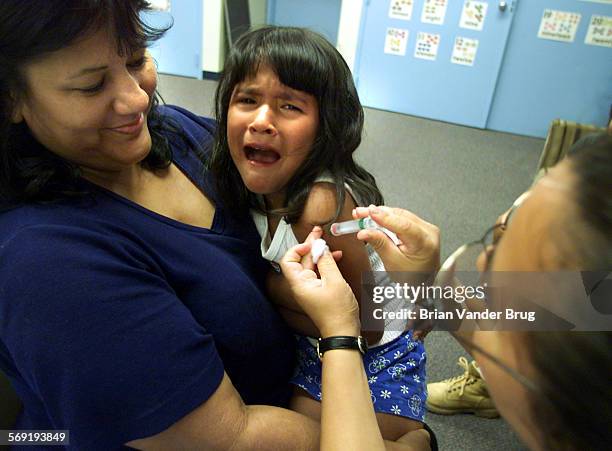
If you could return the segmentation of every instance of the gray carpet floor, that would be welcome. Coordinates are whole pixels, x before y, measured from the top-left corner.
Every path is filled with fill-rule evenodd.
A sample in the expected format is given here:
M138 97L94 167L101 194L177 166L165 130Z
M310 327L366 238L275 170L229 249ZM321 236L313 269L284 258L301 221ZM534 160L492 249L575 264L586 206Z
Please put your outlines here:
M479 238L498 216L510 206L513 200L530 186L543 145L543 140L465 127L367 108L363 143L356 153L358 162L375 176L388 205L406 208L440 227L442 234L442 255L446 256L463 243ZM468 415L444 416L428 414L427 421L436 432L442 450L464 451L497 450L525 450L503 419L483 419ZM215 82L160 75L160 91L166 103L179 105L201 115L212 116ZM446 332L432 332L426 340L428 359L428 378L432 382L458 374L457 360L460 355L466 355L458 344Z

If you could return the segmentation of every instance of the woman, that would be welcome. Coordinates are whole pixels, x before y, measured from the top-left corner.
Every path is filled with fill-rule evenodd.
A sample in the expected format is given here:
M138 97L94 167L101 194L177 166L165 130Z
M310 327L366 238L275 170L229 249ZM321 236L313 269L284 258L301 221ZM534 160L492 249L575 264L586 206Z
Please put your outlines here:
M298 414L275 406L286 406L294 354L290 332L262 294L267 264L260 257L256 230L249 220L234 220L220 202L202 165L215 124L181 109L158 106L156 98L156 70L145 46L164 33L147 27L138 16L148 8L144 0L61 0L0 1L0 329L0 369L7 374L25 406L16 429L69 429L72 449L115 449L127 444L137 448L192 449L317 449L320 425ZM333 334L336 328L323 322L318 325ZM368 403L367 383L361 389Z
M612 391L609 384L612 371L612 334L609 328L600 332L475 332L456 336L479 363L500 414L508 421L531 450L605 450L612 444ZM609 184L612 171L612 136L603 134L584 141L542 179L537 184L512 216L512 221L492 252L478 260L493 273L524 272L586 271L600 273L600 278L585 285L591 301L600 311L609 313L610 287L607 279L612 263L612 191ZM357 209L356 215L363 217L369 214L382 225L397 233L404 243L410 242L407 235L416 223L412 215L402 209ZM412 268L411 261L380 232L369 230L359 232L358 238L368 241L378 250L386 266L393 264L396 270ZM527 300L535 291L542 295L541 286L518 285L512 288L512 296ZM556 309L565 310L558 303L577 301L571 296L564 296L563 292L555 291ZM298 298L306 307L315 300Z

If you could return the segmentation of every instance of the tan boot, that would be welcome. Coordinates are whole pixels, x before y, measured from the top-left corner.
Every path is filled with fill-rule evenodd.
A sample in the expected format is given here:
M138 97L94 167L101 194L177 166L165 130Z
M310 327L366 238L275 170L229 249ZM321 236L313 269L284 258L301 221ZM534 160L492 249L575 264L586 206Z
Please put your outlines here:
M464 369L463 375L451 378L435 383L428 384L428 396L426 405L428 410L434 413L448 415L459 413L472 413L479 417L490 418L495 418L499 416L494 404L488 392L485 382L478 371L478 367L475 361L469 363L464 357L460 357L457 364Z

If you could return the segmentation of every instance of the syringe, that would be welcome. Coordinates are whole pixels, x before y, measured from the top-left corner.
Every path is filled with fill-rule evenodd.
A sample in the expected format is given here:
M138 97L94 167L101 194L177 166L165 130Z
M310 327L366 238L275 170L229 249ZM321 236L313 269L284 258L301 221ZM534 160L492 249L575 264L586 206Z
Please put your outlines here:
M381 231L387 235L396 245L400 245L401 242L395 233L376 223L370 216L364 218L337 223L333 223L330 228L332 235L337 236L355 233L365 229L376 229Z

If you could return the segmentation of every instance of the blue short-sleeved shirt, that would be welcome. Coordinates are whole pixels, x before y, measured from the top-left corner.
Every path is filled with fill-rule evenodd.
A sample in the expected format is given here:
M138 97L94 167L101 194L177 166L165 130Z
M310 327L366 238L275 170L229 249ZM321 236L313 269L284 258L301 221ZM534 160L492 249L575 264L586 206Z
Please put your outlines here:
M25 205L0 214L0 368L7 374L26 407L16 428L23 429L70 429L71 449L120 449L121 443L159 433L206 401L217 388L225 370L247 404L285 405L289 396L288 382L294 365L294 342L288 329L262 292L267 263L260 256L258 234L248 216L242 221L231 218L215 196L211 182L196 154L177 136L169 135L175 164L218 205L211 230L187 225L152 212L107 190L89 184L91 194L84 199L45 205ZM214 131L214 123L176 107L160 107L162 113L182 126L187 143L207 147Z

